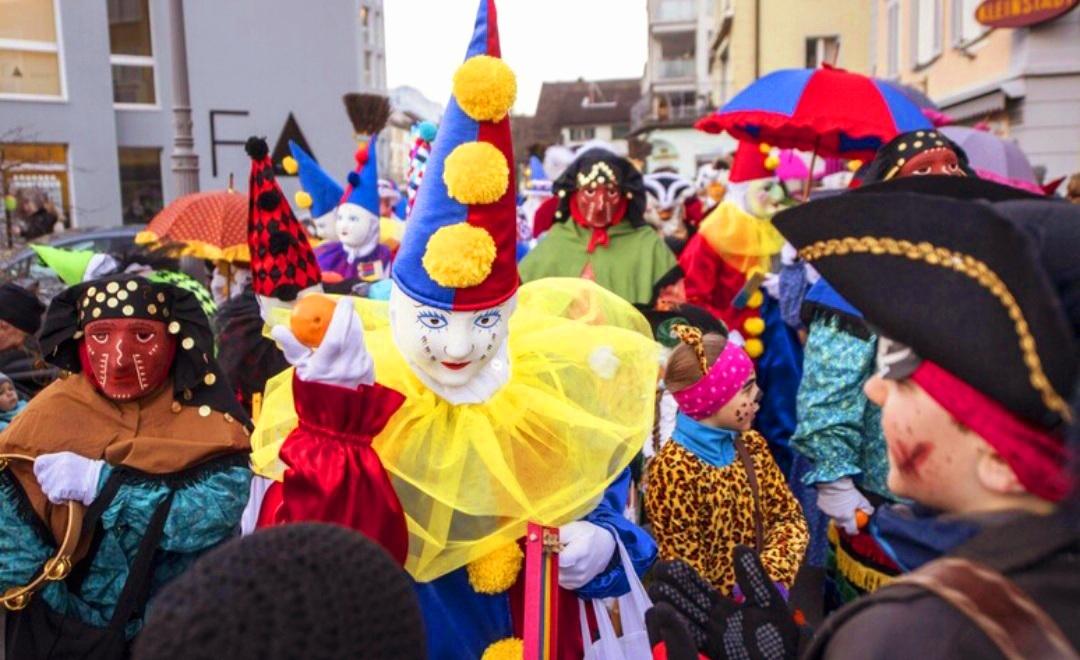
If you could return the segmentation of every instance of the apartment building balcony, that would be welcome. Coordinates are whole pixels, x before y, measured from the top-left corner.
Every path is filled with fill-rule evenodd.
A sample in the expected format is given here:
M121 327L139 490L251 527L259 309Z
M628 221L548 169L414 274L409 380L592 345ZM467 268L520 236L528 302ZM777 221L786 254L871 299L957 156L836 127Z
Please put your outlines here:
M712 110L706 100L698 97L692 92L678 92L674 93L648 93L631 107L631 135L638 134L646 131L663 128L682 128L691 127L698 119Z
M695 77L695 70L696 62L692 59L676 59L672 60L660 60L657 64L654 80L658 82L664 82L688 80L693 80Z
M651 0L649 14L650 30L655 33L691 31L695 29L698 17L697 0Z

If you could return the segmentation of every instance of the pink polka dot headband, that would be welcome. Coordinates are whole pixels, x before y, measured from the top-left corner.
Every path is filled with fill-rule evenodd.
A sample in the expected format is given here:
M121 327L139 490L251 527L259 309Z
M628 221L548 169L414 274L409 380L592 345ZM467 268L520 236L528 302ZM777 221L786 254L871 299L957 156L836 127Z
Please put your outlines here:
M695 350L705 375L697 382L690 386L673 394L681 412L696 420L704 419L715 414L737 394L752 375L754 370L752 361L742 348L731 342L727 343L711 368L707 368L707 362L701 340L700 330L686 326L675 326L674 330L681 340Z

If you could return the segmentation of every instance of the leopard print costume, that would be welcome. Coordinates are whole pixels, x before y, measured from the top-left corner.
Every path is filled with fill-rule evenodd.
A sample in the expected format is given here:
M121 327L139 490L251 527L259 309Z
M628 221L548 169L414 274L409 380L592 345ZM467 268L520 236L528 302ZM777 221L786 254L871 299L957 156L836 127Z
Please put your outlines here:
M662 560L684 560L727 597L735 586L733 552L736 545L755 546L754 501L745 469L738 459L721 468L708 465L675 440L665 444L650 465L645 503ZM772 579L790 588L803 558L809 539L808 527L801 509L769 451L765 440L758 432L748 431L741 436L754 464L759 484L765 538L761 555L763 565Z

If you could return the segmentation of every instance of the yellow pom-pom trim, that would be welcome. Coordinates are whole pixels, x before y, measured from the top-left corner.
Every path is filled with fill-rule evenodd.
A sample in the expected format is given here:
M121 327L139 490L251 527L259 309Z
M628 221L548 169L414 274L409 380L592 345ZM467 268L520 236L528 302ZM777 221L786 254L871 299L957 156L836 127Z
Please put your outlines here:
M764 160L764 165L767 170L772 171L778 168L780 161L779 157L775 155L770 155Z
M305 191L297 191L294 196L294 201L298 207L306 209L311 207L313 203L311 195Z
M764 344L760 339L752 338L747 340L744 346L744 349L748 356L755 359L762 355L764 351Z
M296 160L291 156L286 156L281 162L282 167L287 174L291 175L295 175L298 171L298 164Z
M468 59L458 68L453 77L453 94L458 105L471 118L477 121L500 121L506 116L515 100L517 91L516 76L510 68L502 59L486 55L478 55Z
M862 167L863 163L861 160L856 159L848 161L847 166L848 170L852 172L856 172Z
M439 228L429 239L421 262L430 277L441 286L451 288L461 288L474 286L483 282L491 272L497 251L496 244L490 233L483 229L462 222Z
M768 155L772 148L770 144L764 143L759 143L759 152L763 155Z
M463 204L490 204L500 199L508 190L510 172L506 158L500 150L490 143L482 142L467 142L456 147L445 160L443 179L450 197Z
M467 572L470 584L477 593L492 595L504 592L512 586L520 573L524 556L517 543L509 543L504 546L479 559L475 560L467 565Z
M759 317L751 317L746 319L743 326L744 330L750 335L755 336L762 334L765 328L765 323L763 319Z
M764 297L760 290L753 292L749 297L747 301L746 306L751 309L755 309L760 307L764 301Z
M481 657L481 660L522 660L524 650L522 638L510 637L495 642L487 647Z

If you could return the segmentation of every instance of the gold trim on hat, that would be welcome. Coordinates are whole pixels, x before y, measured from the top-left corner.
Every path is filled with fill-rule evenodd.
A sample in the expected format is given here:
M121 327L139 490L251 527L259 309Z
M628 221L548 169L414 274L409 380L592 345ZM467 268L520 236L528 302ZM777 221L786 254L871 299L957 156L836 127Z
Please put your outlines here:
M577 183L579 188L587 186L594 183L602 185L607 181L618 184L618 180L616 175L610 166L605 161L599 161L595 163L587 174L577 173Z
M846 237L818 241L799 250L799 256L807 262L812 262L825 257L853 254L893 255L953 270L972 279L998 299L1013 322L1023 360L1029 371L1029 382L1040 395L1044 405L1068 423L1072 422L1073 416L1067 401L1055 390L1046 375L1028 324L1016 299L1002 280L986 263L969 255L925 242L914 243L887 237Z

